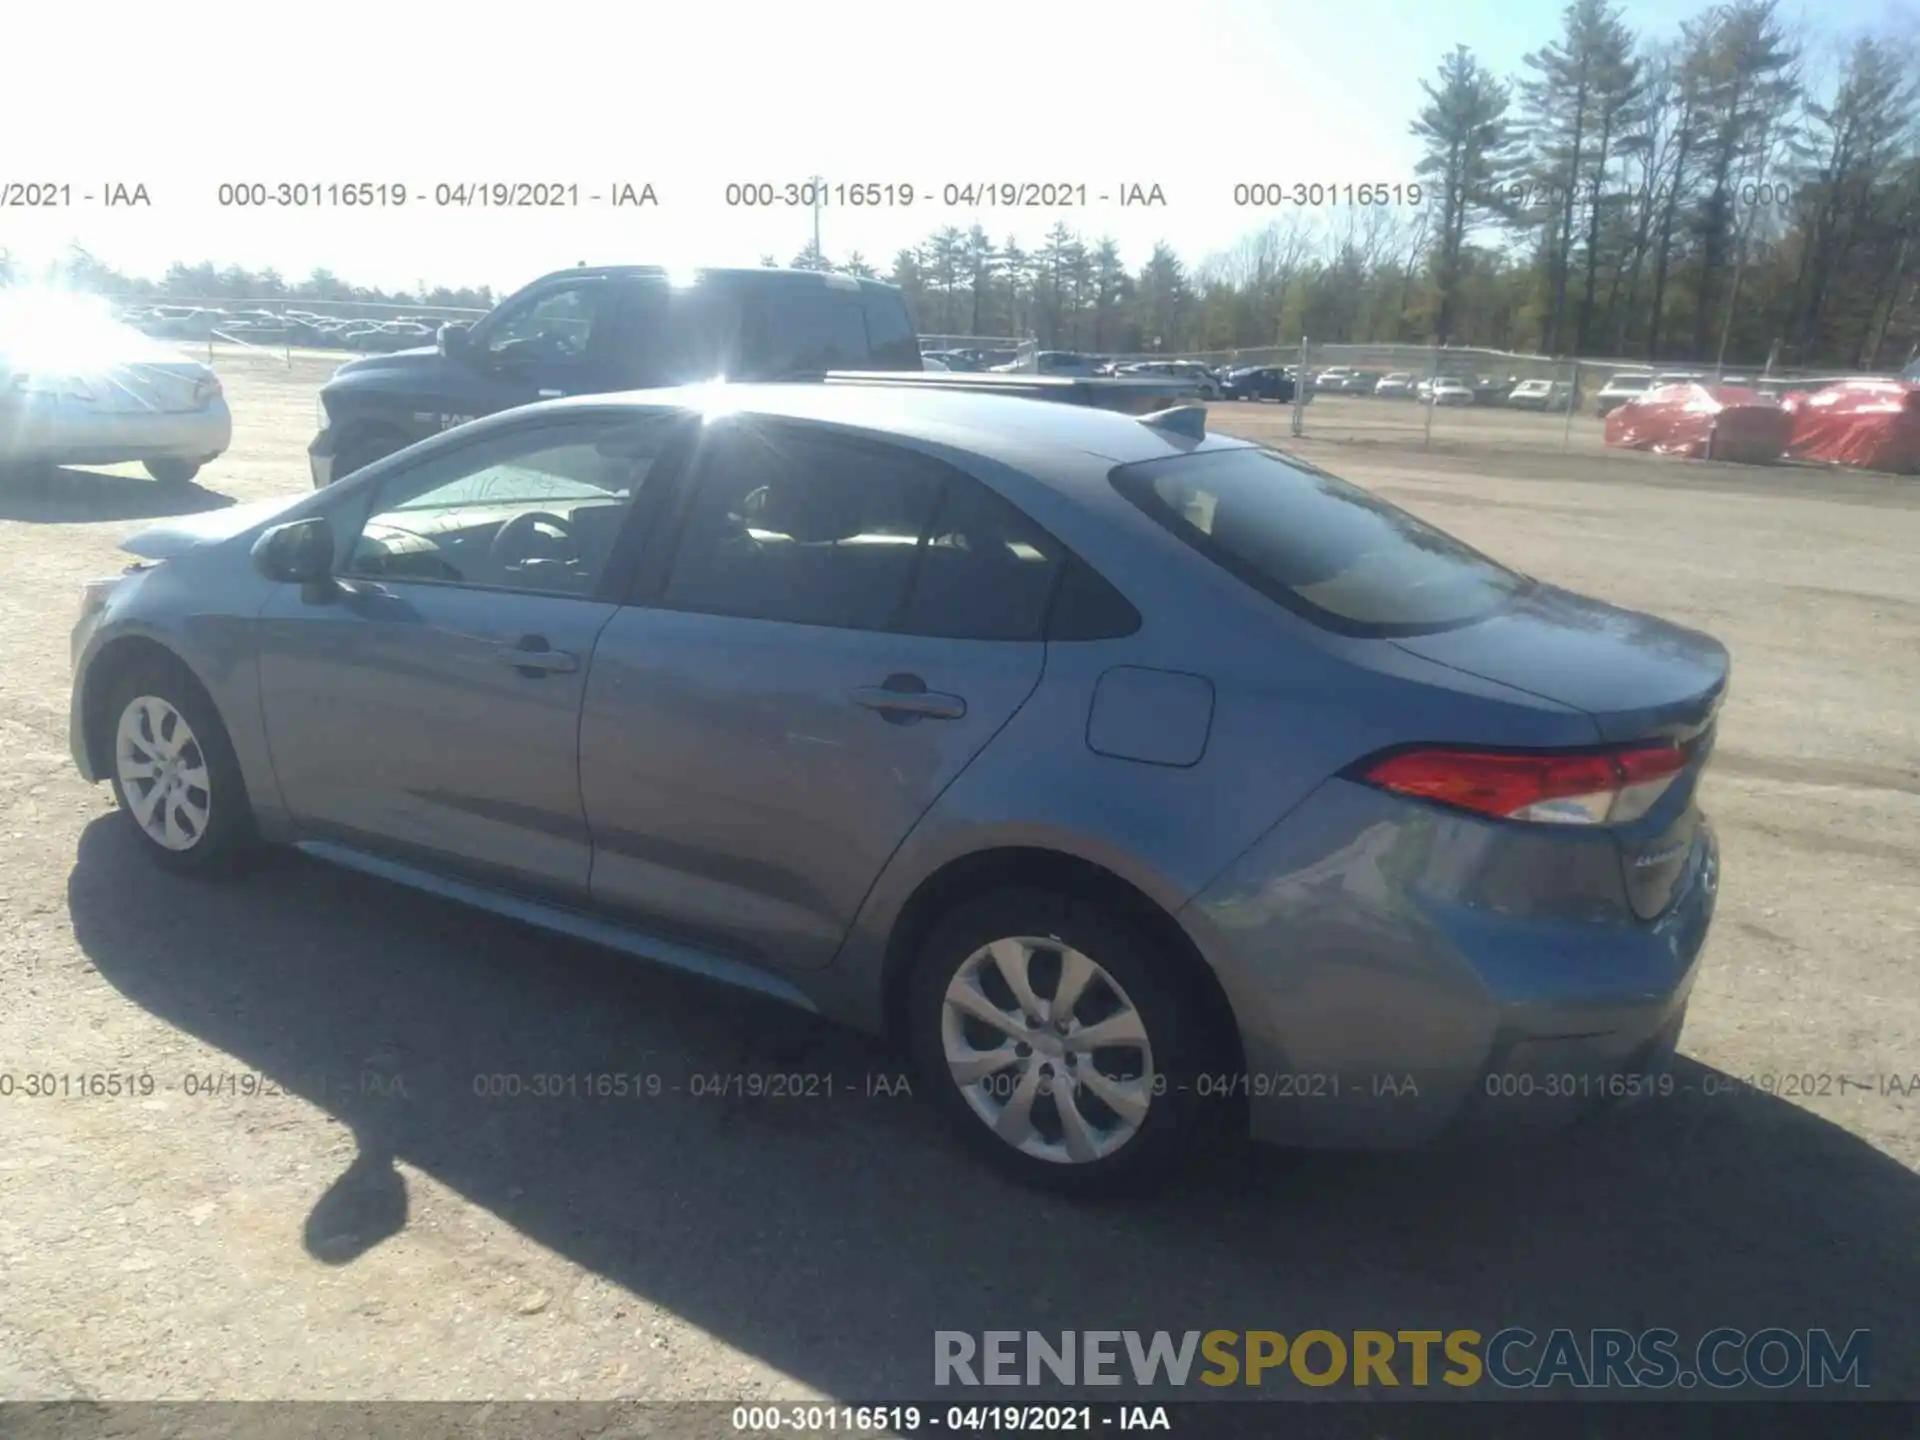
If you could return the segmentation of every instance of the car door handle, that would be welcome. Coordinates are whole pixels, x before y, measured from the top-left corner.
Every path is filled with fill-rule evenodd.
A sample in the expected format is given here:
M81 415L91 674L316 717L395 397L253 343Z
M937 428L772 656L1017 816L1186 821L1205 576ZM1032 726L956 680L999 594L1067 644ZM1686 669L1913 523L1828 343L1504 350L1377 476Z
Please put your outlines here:
M880 712L883 717L895 723L903 723L916 719L961 719L968 713L965 701L959 696L926 690L924 681L917 676L895 675L879 686L858 687L850 693L855 704Z
M538 391L538 396L543 399L550 398L558 398L563 397L566 393L563 389L553 388L543 388Z
M529 635L512 644L502 644L495 648L495 659L529 676L576 672L579 667L578 657L571 653L552 649L543 637Z

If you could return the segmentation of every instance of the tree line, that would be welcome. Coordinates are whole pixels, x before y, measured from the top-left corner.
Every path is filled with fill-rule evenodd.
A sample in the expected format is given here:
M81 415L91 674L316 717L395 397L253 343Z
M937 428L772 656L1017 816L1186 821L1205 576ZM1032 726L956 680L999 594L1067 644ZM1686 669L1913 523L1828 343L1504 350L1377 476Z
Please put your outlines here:
M1574 0L1560 13L1559 32L1526 56L1521 74L1500 79L1463 46L1440 59L1409 125L1420 145L1418 206L1397 204L1406 187L1379 187L1379 203L1284 219L1190 265L1164 244L1131 270L1111 239L1084 237L1060 223L1035 248L950 226L896 255L887 277L907 290L923 333L1036 336L1044 345L1105 351L1207 351L1315 341L1445 343L1600 357L1813 367L1886 368L1905 363L1920 345L1920 49L1912 36L1863 36L1829 57L1788 33L1774 0L1732 0L1703 9L1666 43L1634 33L1610 0ZM870 275L875 269L857 254L837 264L807 248L789 263Z
M430 286L423 280L411 288L391 291L348 283L326 268L315 268L305 279L289 279L271 267L255 271L238 265L173 263L159 280L125 274L77 246L70 246L65 257L45 277L77 290L160 303L169 299L351 302L407 306L491 309L498 298L489 286L461 287ZM0 249L0 285L30 277Z

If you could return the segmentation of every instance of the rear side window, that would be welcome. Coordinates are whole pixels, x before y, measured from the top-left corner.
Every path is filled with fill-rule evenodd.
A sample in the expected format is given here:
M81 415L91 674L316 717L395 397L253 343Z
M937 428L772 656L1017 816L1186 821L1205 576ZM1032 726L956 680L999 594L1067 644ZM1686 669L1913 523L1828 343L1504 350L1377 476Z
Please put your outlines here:
M829 439L797 439L776 429L743 424L709 440L703 470L662 599L669 608L806 625L861 630L891 630L908 595L919 547L940 497L941 474L910 458Z
M1329 630L1360 635L1416 634L1462 626L1491 614L1528 583L1525 578L1383 500L1330 474L1263 449L1249 448L1205 452L1117 468L1111 481L1124 497L1208 559L1276 601Z
M639 388L701 382L732 373L738 359L741 320L737 295L725 287L706 281L687 286L645 283L628 288L612 360L623 384Z
M916 370L921 368L921 354L916 333L902 294L897 288L864 280L861 284L861 300L871 357L866 363L875 369L893 369Z
M1057 560L1058 544L1010 503L963 475L948 479L940 507L920 555L913 587L901 629L911 634L947 638L1018 641L1040 640Z
M870 347L864 308L859 289L798 281L768 285L762 296L763 349L755 368L769 378L837 369L867 369L870 364Z
M669 608L796 624L963 640L1038 642L1048 635L1049 600L1072 633L1052 638L1093 638L1138 626L1130 606L1102 597L1097 576L1073 588L1080 606L1064 618L1054 590L1067 550L1023 512L974 478L914 452L742 422L710 440L661 603Z

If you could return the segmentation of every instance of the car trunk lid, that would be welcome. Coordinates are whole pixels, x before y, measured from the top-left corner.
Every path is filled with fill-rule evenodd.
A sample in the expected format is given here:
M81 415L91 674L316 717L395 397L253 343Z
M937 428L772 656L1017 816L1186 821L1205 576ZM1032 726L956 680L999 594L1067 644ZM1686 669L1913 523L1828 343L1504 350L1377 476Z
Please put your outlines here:
M1551 587L1535 585L1491 617L1454 629L1394 641L1411 654L1575 708L1591 716L1604 745L1662 741L1682 747L1687 763L1643 815L1615 828L1629 900L1646 919L1665 911L1684 880L1700 815L1694 795L1712 748L1716 718L1727 691L1731 661L1724 646L1703 633Z

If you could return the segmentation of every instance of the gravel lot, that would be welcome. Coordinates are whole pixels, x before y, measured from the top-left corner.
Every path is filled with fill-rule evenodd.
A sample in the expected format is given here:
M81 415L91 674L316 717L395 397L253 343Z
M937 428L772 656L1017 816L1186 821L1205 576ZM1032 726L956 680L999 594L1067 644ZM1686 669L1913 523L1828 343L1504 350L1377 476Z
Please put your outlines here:
M1683 1045L1686 1095L1528 1150L1369 1159L1229 1150L1174 1194L1138 1209L1085 1211L1011 1190L954 1151L911 1098L870 1092L895 1062L877 1046L781 1009L287 855L235 888L174 881L147 865L67 757L67 636L81 580L121 568L117 543L164 509L139 471L69 472L45 489L0 493L0 1006L0 1072L150 1074L150 1098L0 1099L0 1396L15 1398L926 1398L936 1330L1668 1326L1690 1337L1720 1325L1873 1330L1875 1392L1920 1397L1920 1184L1920 482L1559 451L1556 421L1456 413L1433 450L1308 439L1301 451L1541 577L1713 631L1735 654L1734 687L1706 797L1725 846L1721 911ZM227 367L238 436L179 508L206 508L304 489L314 392L330 361L274 371ZM662 1075L658 1099L482 1099L475 1076L605 1071ZM830 1071L832 1100L764 1102L690 1097L694 1075ZM1215 424L1234 433L1283 437L1283 408L1219 405ZM1816 1093L1706 1095L1727 1074Z

